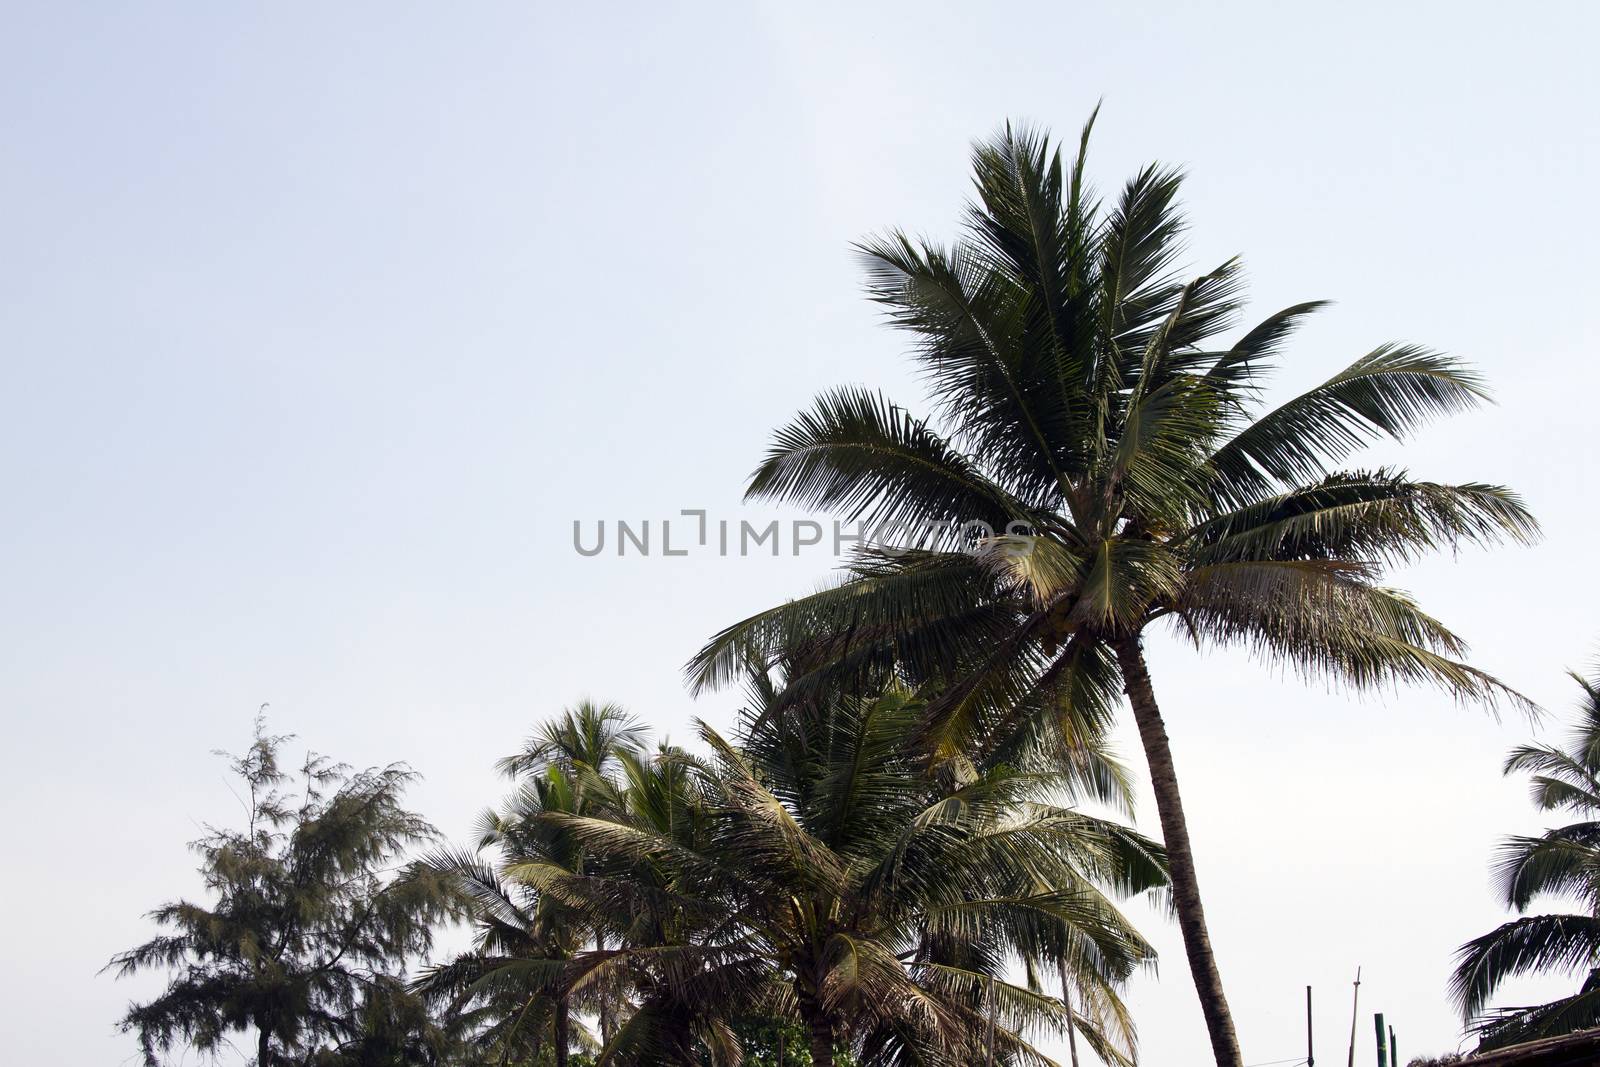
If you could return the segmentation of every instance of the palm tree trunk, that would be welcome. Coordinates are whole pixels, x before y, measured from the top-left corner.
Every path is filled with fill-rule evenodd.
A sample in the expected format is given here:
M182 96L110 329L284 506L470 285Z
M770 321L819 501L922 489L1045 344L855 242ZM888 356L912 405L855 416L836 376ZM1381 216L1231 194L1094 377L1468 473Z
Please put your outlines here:
M1189 836L1169 742L1138 637L1119 639L1114 646L1148 763L1168 858L1174 905L1193 981L1200 1001L1217 1067L1243 1067L1238 1041L1207 930Z
M1062 1001L1066 1014L1066 1023L1070 1062L1071 1067L1080 1067L1080 1063L1076 1041L1076 1025L1066 960L1064 956L1059 962L1059 975L1062 992Z
M802 994L799 1005L801 1018L807 1029L812 1063L812 1067L834 1067L834 1055L833 1029L825 1013L815 1004Z
M598 1013L602 1048L609 1043L611 1034L611 1018L609 998L603 987L600 992L600 1001ZM603 932L595 932L596 953L603 953L605 949L605 938Z
M258 1026L259 1033L258 1042L257 1067L268 1067L270 1052L270 1032L267 1024L261 1022Z
M567 1067L569 1057L570 1029L569 1007L567 999L564 995L557 999L554 1011L554 1055L555 1067Z
M811 1019L810 1028L810 1046L812 1067L834 1067L834 1048L831 1028L821 1017Z

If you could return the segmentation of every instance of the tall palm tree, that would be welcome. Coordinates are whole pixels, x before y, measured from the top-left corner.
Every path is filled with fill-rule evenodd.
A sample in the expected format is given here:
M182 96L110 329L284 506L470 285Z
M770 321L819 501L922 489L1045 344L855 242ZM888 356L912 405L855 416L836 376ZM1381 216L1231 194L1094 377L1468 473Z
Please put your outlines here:
M544 724L525 744L522 751L499 762L499 770L513 778L539 774L553 765L567 771L573 786L570 811L587 814L598 805L614 805L620 802L614 783L620 767L641 749L648 732L641 722L621 705L613 702L599 703L585 699ZM486 831L481 844L506 847L514 860L520 858L516 847L519 828L531 828L537 837L546 831L535 821L540 810L537 806L530 811L495 820ZM608 995L601 991L597 1007L601 1041L610 1040L614 1012ZM596 950L605 951L604 929L595 927ZM573 858L581 868L582 857Z
M922 705L906 691L789 701L760 681L738 744L700 727L713 756L701 761L671 750L657 759L677 777L667 804L683 810L664 824L661 802L642 800L635 814L549 817L596 858L595 874L580 877L557 864L524 864L513 873L596 923L622 920L636 925L619 950L576 958L571 985L625 969L644 997L601 1058L601 1063L738 1063L732 1021L748 1014L802 1022L815 1067L832 1067L841 1047L871 1064L955 1064L1049 1062L1028 1043L1029 1028L1062 1029L1066 1015L1059 1001L1006 979L1008 964L1065 966L1091 995L1081 1000L1080 1032L1110 1062L1130 1062L1133 1033L1115 986L1150 955L1148 947L1116 909L1106 891L1141 892L1165 883L1159 848L1116 823L1045 802L1047 790L1065 785L1065 776L948 766L932 776L908 741ZM677 927L658 942L636 928L643 918Z
M1533 800L1540 811L1568 813L1580 819L1536 836L1511 836L1500 847L1496 873L1505 904L1522 916L1461 947L1450 990L1464 1018L1477 1029L1484 1050L1600 1025L1600 674L1588 679L1572 673L1583 695L1567 746L1531 745L1515 748L1505 763L1506 774L1530 773ZM1548 971L1578 974L1583 979L1576 994L1539 1006L1507 1008L1485 1015L1485 1008L1502 982L1519 974ZM1539 899L1550 895L1578 901L1584 910L1578 913L1527 915L1528 909Z
M605 951L604 930L506 873L525 863L553 864L582 875L588 862L580 843L546 817L551 814L592 815L620 802L615 777L644 741L645 728L620 705L585 700L541 725L517 753L500 761L499 769L519 785L502 809L486 811L480 820L478 848L499 854L491 862L474 853L446 850L433 857L435 869L452 877L476 903L477 942L473 951L426 973L419 986L435 998L452 1001L457 1011L470 1009L485 1020L479 1039L504 1051L519 1047L542 1047L542 1033L548 1027L554 1063L564 1067L575 1039L585 1033L573 1018L574 990L555 981L548 961L569 959L592 937L597 951ZM610 1037L615 1009L607 990L593 987L586 1003L597 1011L601 1043Z
M778 432L746 495L822 508L877 530L918 530L876 539L898 550L864 550L838 586L760 614L719 633L687 668L696 691L737 677L743 663L818 633L830 674L891 671L944 683L919 727L934 761L1033 727L1037 714L1068 703L1083 722L1108 720L1125 691L1144 747L1170 862L1178 922L1218 1065L1240 1067L1238 1042L1209 938L1172 750L1142 649L1147 629L1160 620L1197 645L1235 646L1364 689L1401 681L1434 683L1463 699L1496 699L1508 691L1462 661L1462 640L1379 580L1384 565L1447 546L1534 538L1537 525L1514 494L1496 485L1427 483L1394 469L1340 469L1358 447L1383 435L1402 440L1428 419L1474 406L1486 397L1481 380L1454 360L1415 345L1383 345L1304 393L1263 412L1259 395L1288 335L1319 303L1290 306L1229 342L1217 337L1238 318L1242 283L1236 259L1185 283L1178 275L1180 174L1155 164L1139 172L1107 207L1096 201L1083 182L1088 126L1070 167L1044 135L1009 126L973 152L977 199L967 213L964 239L949 249L896 233L861 244L871 298L885 306L893 325L911 331L939 421L926 421L863 387L836 388Z
M433 1003L449 1005L450 1014L478 1019L477 1043L508 1059L527 1054L537 1064L548 1047L555 1067L565 1067L578 1030L572 1015L573 989L559 981L550 961L569 960L582 949L593 930L575 911L505 875L506 868L535 860L580 872L583 852L571 835L543 818L550 813L579 811L572 771L553 765L528 777L506 811L488 813L482 840L503 849L498 861L465 850L440 850L427 860L433 870L448 877L473 903L474 946L449 962L423 970L415 987Z

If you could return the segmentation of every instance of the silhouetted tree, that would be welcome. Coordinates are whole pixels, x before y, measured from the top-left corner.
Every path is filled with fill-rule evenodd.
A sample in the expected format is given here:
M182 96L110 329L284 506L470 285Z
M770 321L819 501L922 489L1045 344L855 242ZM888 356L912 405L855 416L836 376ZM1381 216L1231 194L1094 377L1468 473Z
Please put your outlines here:
M1524 745L1512 751L1505 764L1505 774L1530 773L1532 797L1540 811L1572 814L1579 819L1535 836L1512 836L1501 845L1496 870L1503 900L1522 916L1464 945L1459 952L1450 990L1464 1017L1481 1036L1480 1048L1489 1049L1600 1026L1600 674L1587 679L1573 672L1582 694L1577 719L1565 745ZM1485 1013L1486 1005L1504 980L1528 972L1569 973L1581 979L1577 993L1542 1005L1511 1007ZM1526 915L1537 898L1552 898L1581 902L1582 911Z
M914 340L937 422L859 386L834 389L780 430L747 487L750 498L828 509L844 520L931 533L888 541L901 552L865 553L843 584L761 614L721 632L690 666L698 688L736 676L746 658L790 646L798 632L832 639L838 666L949 680L919 726L935 761L1033 727L1028 715L1073 703L1085 719L1106 720L1125 691L1145 751L1170 864L1175 910L1218 1067L1241 1067L1240 1050L1209 935L1173 755L1144 652L1145 634L1161 622L1200 645L1240 647L1357 689L1424 681L1468 699L1497 699L1505 687L1462 662L1463 641L1381 581L1385 564L1464 544L1531 540L1537 527L1515 494L1494 485L1421 482L1401 470L1345 468L1355 450L1378 437L1405 438L1431 419L1479 405L1486 395L1481 379L1454 359L1415 345L1383 344L1297 397L1266 408L1262 389L1290 334L1320 303L1292 305L1231 340L1222 336L1240 319L1243 272L1234 258L1191 280L1177 273L1183 221L1177 169L1150 164L1102 203L1084 181L1085 128L1075 161L1065 162L1046 136L1010 125L972 153L977 200L967 209L963 239L950 248L895 232L860 245L871 295Z
M202 1052L217 1051L236 1034L253 1033L255 1067L302 1063L327 1040L337 1052L384 1015L416 1012L395 985L408 958L430 949L432 924L456 914L460 901L450 881L404 858L409 850L435 840L434 828L400 803L415 774L402 764L360 771L308 754L296 774L281 769L280 753L289 736L270 736L258 719L253 743L244 754L230 758L230 767L246 788L247 822L242 829L211 828L195 843L209 900L165 903L149 916L167 931L115 957L108 966L120 976L157 968L171 973L166 990L149 1002L132 1004L120 1023L124 1031L137 1033L146 1065L153 1067L179 1042ZM400 1040L412 1058L383 1060L387 1063L431 1063L430 1023L414 1018L388 1033L414 1032Z

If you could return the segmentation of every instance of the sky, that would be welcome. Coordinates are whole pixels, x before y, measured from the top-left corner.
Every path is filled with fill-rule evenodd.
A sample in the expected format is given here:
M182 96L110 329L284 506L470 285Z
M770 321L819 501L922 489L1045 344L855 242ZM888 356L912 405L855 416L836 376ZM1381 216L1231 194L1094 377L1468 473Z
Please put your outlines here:
M1539 547L1466 552L1399 571L1393 579L1472 641L1474 660L1552 709L1542 727L1414 690L1358 699L1230 653L1198 652L1163 634L1149 648L1185 796L1214 941L1249 1065L1293 1058L1304 1051L1304 986L1314 986L1318 1060L1344 1056L1354 972L1362 967L1359 1063L1372 1063L1370 1011L1384 1011L1406 1057L1458 1048L1461 1028L1444 995L1454 947L1502 922L1487 869L1497 839L1542 825L1500 763L1510 745L1555 734L1576 690L1564 674L1600 650L1594 566L1595 257L1599 8L1586 4L944 4L129 4L0 2L0 569L0 785L6 877L0 880L0 1025L14 1060L42 1067L135 1061L115 1018L158 983L97 974L110 956L153 933L142 912L198 888L185 842L240 812L214 748L241 748L263 703L272 728L355 765L407 760L425 777L410 799L455 841L503 788L491 769L540 719L585 696L618 701L680 741L696 716L727 725L735 695L689 696L680 667L711 632L827 579L832 546L749 557L577 554L572 524L669 519L690 508L733 523L799 516L741 504L742 486L772 430L826 387L859 382L923 407L905 345L864 299L850 242L892 226L949 239L969 190L967 151L1009 117L1072 136L1102 98L1089 172L1104 192L1155 158L1186 167L1192 268L1243 255L1257 316L1308 298L1338 301L1299 336L1273 395L1289 396L1386 340L1420 341L1469 359L1490 379L1499 402L1372 455L1430 479L1503 483L1521 491L1546 528ZM1163 960L1128 991L1151 1067L1200 1063L1206 1040L1173 924L1139 912ZM1544 979L1511 990L1509 1003L1573 988ZM1143 773L1135 736L1123 729L1118 749Z

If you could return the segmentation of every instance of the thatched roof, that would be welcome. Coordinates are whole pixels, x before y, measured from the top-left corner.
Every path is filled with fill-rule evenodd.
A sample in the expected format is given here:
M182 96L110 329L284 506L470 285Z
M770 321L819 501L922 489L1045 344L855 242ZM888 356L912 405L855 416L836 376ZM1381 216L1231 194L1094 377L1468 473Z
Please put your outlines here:
M1600 1063L1600 1028L1517 1045L1467 1058L1461 1062L1460 1067L1591 1067Z

